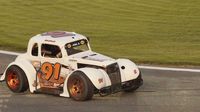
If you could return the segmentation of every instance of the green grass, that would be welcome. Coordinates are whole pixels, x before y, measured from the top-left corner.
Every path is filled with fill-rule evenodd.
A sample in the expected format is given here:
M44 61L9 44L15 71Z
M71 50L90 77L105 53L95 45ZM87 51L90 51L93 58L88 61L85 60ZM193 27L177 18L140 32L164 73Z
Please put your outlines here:
M200 65L200 0L50 0L7 0L0 0L0 49L12 50L25 51L29 38L39 33L55 30L59 30L74 31L90 37L93 50L110 56L128 58L137 62L138 63L144 63L182 65L180 64L189 65Z

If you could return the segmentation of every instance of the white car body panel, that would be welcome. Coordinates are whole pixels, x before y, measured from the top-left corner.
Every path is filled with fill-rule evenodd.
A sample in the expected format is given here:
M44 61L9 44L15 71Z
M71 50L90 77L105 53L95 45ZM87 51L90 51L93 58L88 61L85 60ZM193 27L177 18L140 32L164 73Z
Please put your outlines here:
M23 60L18 57L15 61L9 64L7 68L8 68L13 65L15 65L21 68L24 72L25 73L28 80L28 82L30 86L29 85L30 92L34 93L33 92L35 91L35 87L32 86L34 83L36 75L35 76L36 72L34 68L28 61L24 60ZM3 77L2 80L5 80L5 76L6 72L3 73L5 74L1 77Z
M111 81L108 74L107 74L105 70L101 69L100 68L105 68L109 65L115 63L119 64L119 68L121 75L121 82L129 81L135 79L139 76L139 70L135 63L127 59L117 59L117 60L101 54L92 51L88 42L88 46L89 50L68 56L67 51L66 53L65 47L66 43L77 41L81 39L89 40L84 36L73 32L69 32L73 35L71 36L66 36L57 38L53 38L53 37L47 35L39 34L31 38L28 45L27 51L28 52L17 57L15 61L8 65L9 68L12 65L16 65L20 67L25 73L28 79L30 92L33 92L37 89L33 86L36 80L36 74L37 72L35 68L33 67L32 62L37 62L41 64L45 62L49 62L55 64L55 63L59 63L63 65L68 67L68 69L62 67L60 75L65 78L65 80L63 86L63 93L60 94L60 96L67 97L69 97L69 93L67 87L67 82L69 77L73 72L78 70L79 71L83 72L90 80L97 89L101 89L105 87L111 86ZM47 44L59 46L60 50L61 48L62 58L46 58L40 55L41 53L41 44ZM38 43L38 47L39 51L38 52L39 56L33 56L31 55L32 47L35 43ZM99 69L85 67L87 68L78 68L78 64L82 64L96 66L100 67ZM0 79L1 81L5 79L6 69L3 75ZM100 79L103 79L103 82L99 82ZM122 69L122 66L126 67L124 68L126 69ZM41 88L38 84L37 88Z
M119 65L120 66L124 66L126 70L122 70L120 67L121 71L120 69L121 73L121 76L124 76L120 78L122 78L122 82L128 81L134 79L136 79L139 75L140 72L137 66L131 61L127 59L118 59L117 61ZM136 72L137 73L134 73L134 69Z
M100 89L107 86L110 86L111 84L110 80L106 72L100 69L88 68L80 68L82 69L78 69L75 71L80 71L84 73L90 80L97 89ZM69 97L69 93L67 89L67 82L70 75L66 78L66 79L64 83L64 88L63 86L64 90L62 94L59 95L65 97ZM103 79L103 82L99 83L98 79Z

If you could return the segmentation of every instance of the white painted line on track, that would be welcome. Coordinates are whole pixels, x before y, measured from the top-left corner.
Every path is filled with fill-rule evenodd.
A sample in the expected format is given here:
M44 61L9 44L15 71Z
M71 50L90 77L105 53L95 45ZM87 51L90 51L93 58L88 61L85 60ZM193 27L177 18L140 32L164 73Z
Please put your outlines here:
M175 71L184 72L195 72L200 73L200 69L192 69L178 68L172 68L164 67L160 67L146 66L139 66L139 68L144 69L157 70L171 71Z
M189 72L195 72L200 73L200 69L191 69L177 68L172 68L168 67L170 68L166 67L161 67L147 66L139 66L139 68L143 69L158 70L172 71L176 71ZM0 53L2 54L13 55L17 55L15 56L22 54L20 53L15 52L7 51L0 50Z
M12 55L16 55L16 56L21 54L22 53L13 52L0 50L0 53L3 54Z

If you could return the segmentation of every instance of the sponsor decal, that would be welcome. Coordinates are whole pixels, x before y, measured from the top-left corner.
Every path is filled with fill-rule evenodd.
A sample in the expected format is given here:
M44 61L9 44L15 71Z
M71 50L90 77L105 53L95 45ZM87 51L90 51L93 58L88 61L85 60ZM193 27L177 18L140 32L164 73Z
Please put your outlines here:
M137 70L135 68L134 70L134 74L137 74Z
M103 83L103 78L99 78L98 80L99 84L102 83Z
M64 78L60 76L61 69L62 65L58 63L53 64L48 62L44 62L46 63L43 63L40 69L37 73L37 78L39 79L39 83L41 87L46 87L50 88L55 86L56 84L59 85L64 83Z
M71 48L73 46L71 44L67 44L67 48Z
M82 40L80 43L83 45L84 43L85 45L85 41Z
M57 41L51 40L44 40L47 42L55 42Z

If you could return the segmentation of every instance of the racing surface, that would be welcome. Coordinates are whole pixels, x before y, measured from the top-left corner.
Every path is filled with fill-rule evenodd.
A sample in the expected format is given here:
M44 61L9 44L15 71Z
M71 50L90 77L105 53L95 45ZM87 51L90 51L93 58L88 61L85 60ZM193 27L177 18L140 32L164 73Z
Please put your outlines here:
M104 97L100 97L99 95L95 95L91 101L81 102L74 101L69 98L65 98L51 95L41 94L32 94L28 92L24 93L16 94L12 93L6 86L5 82L0 82L0 112L199 112L200 110L199 105L200 107L200 73L184 72L165 71L157 70L149 70L141 69L143 76L144 82L143 86L136 91L135 92L127 93L122 92L111 95ZM11 56L2 54L0 54L0 72L2 73L9 62L12 62L15 58L15 56Z

